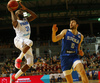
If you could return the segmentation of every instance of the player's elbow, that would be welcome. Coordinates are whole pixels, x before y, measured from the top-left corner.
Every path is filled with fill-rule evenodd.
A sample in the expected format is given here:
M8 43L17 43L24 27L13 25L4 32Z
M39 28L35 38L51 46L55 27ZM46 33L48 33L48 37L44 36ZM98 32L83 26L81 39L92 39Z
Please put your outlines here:
M35 19L39 16L35 15L34 14L33 19Z
M58 42L56 40L52 39L52 42Z
M35 15L35 19L36 18L39 16Z
M37 15L34 15L33 18L33 20L37 18Z
M12 21L12 25L16 28L18 24L18 22L16 21Z
M37 15L32 16L30 18L32 19L29 19L29 23L30 22L36 19L37 17Z

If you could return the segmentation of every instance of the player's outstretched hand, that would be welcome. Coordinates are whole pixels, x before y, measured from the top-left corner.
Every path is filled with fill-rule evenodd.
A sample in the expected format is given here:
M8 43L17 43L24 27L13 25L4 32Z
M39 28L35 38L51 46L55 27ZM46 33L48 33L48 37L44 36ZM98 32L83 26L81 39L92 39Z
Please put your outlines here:
M85 55L84 54L84 53L81 49L79 52L80 57L81 56Z
M9 12L12 12L13 11L9 6L8 4L7 7L7 8Z
M28 9L20 2L18 3L20 4L22 8L19 9L25 10Z
M53 24L52 30L53 32L57 32L58 30L57 24Z

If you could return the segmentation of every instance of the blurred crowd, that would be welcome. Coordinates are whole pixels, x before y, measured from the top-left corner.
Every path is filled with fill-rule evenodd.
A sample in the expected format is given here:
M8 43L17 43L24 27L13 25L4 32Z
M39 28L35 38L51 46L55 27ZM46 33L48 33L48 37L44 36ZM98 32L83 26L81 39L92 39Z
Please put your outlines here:
M98 51L97 53L95 52L92 54L90 54L90 51L88 47L83 57L80 57L81 61L83 64L86 71L86 73L89 79L98 79L98 71L100 71L100 54Z
M34 60L34 65L25 73L26 75L26 73L30 75L30 74L33 75L41 75L46 74L57 73L61 73L62 72L61 69L60 61L59 57L56 56L56 55L50 58L51 57L47 54L48 55L44 55L44 57L36 57L35 55ZM10 73L15 72L13 73L17 72L17 70L14 65L14 64L16 57L13 57L9 59L6 59L5 64L4 63L1 67L1 77L9 76ZM26 61L24 57L23 60L22 65L26 63Z

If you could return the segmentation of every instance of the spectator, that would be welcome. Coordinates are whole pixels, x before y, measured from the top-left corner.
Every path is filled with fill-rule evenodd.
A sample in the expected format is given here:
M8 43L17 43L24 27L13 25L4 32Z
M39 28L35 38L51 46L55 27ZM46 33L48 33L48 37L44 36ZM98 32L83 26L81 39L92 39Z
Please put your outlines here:
M44 53L46 55L46 59L47 57L48 52L45 48Z
M51 49L48 49L49 56L51 57L51 53L52 53Z
M100 54L100 45L98 45L98 50Z
M90 69L89 74L89 79L92 80L92 71Z
M100 53L98 51L97 53L97 58L99 58L100 60Z
M98 71L94 71L93 76L93 80L97 80L98 78Z
M62 82L63 79L62 78L60 74L57 79L57 82Z
M86 53L90 53L90 49L88 48L87 47Z
M93 55L96 57L97 57L97 55L95 51L94 51Z
M86 71L86 73L89 80L89 70Z
M53 60L57 60L57 56L55 54L53 57Z
M2 77L6 77L6 72L2 72Z
M51 81L50 83L55 83L55 76L52 75L50 82Z

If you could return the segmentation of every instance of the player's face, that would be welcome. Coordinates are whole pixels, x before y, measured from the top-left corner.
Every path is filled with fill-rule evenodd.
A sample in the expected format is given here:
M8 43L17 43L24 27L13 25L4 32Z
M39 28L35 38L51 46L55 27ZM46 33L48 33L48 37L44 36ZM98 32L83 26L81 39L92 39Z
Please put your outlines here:
M78 25L75 20L71 20L70 23L70 29L77 29Z
M23 13L23 11L21 10L17 10L15 13L17 17L20 17L18 18L23 19L24 18Z

